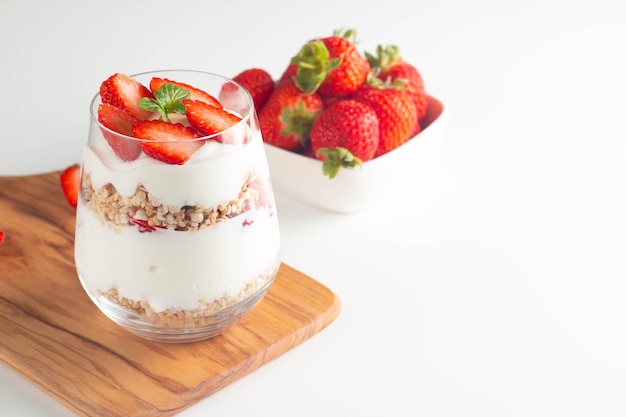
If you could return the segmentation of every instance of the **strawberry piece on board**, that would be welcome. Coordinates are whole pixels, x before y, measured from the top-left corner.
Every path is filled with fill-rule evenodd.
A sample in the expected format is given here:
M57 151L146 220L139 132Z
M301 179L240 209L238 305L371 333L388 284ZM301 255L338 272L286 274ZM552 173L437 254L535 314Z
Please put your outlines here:
M169 164L174 164L181 165L187 162L199 148L203 145L204 141L197 140L200 136L193 128L185 126L179 123L173 123L160 120L146 120L133 125L133 135L142 140L140 143L141 148L145 154L153 158Z
M133 161L140 155L141 149L137 140L128 138L133 135L132 126L140 120L135 117L127 111L121 108L108 104L100 104L98 108L98 120L102 125L111 130L120 134L116 134L106 129L101 129L104 137L117 156L126 161ZM124 137L120 135L130 136Z
M60 181L61 187L66 198L68 202L72 207L76 208L77 206L79 189L80 187L80 164L75 164L68 167L61 173L60 177Z
M116 73L105 80L100 87L100 94L102 103L110 104L124 109L140 120L148 119L153 113L140 107L139 102L142 97L154 98L153 93L146 87L136 80L125 74L120 73Z

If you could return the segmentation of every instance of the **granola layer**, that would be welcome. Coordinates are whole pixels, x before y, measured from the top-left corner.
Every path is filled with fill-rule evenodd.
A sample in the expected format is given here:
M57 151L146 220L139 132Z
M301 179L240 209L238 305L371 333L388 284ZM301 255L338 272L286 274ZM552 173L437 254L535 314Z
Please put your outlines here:
M254 174L248 173L236 198L222 203L214 207L203 207L199 205L192 205L178 206L161 204L158 197L150 193L143 184L139 184L132 196L122 196L116 191L115 186L109 183L99 188L94 188L89 174L84 175L82 188L84 197L88 208L96 213L100 219L118 226L133 225L150 228L163 228L180 231L197 230L207 227L236 216L256 207L263 200L259 191L255 186L261 182Z
M209 302L203 299L198 300L198 307L193 309L178 309L172 308L159 312L155 312L147 300L134 300L121 296L115 287L110 288L108 291L99 293L112 303L116 304L126 310L139 316L145 321L164 329L173 329L196 328L209 325L214 322L213 315L218 312L236 304L254 295L264 286L269 283L274 275L272 269L261 274L251 281L246 284L242 291L235 295L231 296L225 296Z

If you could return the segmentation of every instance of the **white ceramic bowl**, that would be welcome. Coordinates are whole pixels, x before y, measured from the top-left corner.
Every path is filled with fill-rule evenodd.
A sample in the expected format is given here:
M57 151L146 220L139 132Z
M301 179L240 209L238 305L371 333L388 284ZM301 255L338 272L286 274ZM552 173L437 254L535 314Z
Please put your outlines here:
M421 174L418 156L431 150L445 130L447 115L441 102L432 96L428 96L428 110L425 121L424 127L420 133L398 148L352 169L341 169L335 178L331 179L323 174L321 161L279 148L266 143L265 147L270 169L274 191L300 202L325 210L344 213L357 212L375 204L387 201L401 201L407 198L416 190L415 184Z

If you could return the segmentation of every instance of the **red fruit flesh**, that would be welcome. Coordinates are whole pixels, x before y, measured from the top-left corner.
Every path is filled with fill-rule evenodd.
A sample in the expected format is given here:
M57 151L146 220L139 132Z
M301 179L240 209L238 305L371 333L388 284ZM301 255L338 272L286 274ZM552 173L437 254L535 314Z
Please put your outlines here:
M240 122L241 118L223 109L212 106L200 101L188 100L183 100L183 104L185 105L187 118L189 122L197 131L206 136L213 135L223 132ZM248 140L244 137L237 138L228 134L229 141L225 140L226 136L220 135L213 138L221 142L233 143L234 142L244 143Z
M122 135L129 136L133 136L132 126L140 120L135 117L124 109L108 104L100 104L98 108L98 121L107 128ZM140 155L141 149L136 140L116 134L106 129L101 129L104 137L117 156L126 161L133 161Z
M193 155L204 143L202 140L197 140L200 136L193 128L187 127L181 124L176 124L159 120L152 120L148 121L141 121L133 126L133 135L138 138L143 139L140 143L141 148L146 155L166 163L181 165L187 162Z
M164 84L169 83L174 84L186 90L190 91L190 95L189 99L199 101L201 101L216 107L222 108L222 105L218 99L202 90L187 84L175 81L165 78L153 77L150 82L150 89L154 92L158 91Z
M100 87L100 94L102 103L109 104L124 109L140 120L148 119L153 113L143 109L139 106L140 99L144 97L155 98L151 91L136 80L124 74L116 73L104 81Z

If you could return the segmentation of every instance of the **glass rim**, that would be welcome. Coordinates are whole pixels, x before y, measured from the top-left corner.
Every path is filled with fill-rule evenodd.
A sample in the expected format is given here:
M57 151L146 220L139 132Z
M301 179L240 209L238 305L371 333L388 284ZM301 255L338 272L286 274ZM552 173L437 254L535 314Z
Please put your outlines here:
M175 141L182 143L211 140L237 128L243 124L249 124L250 118L254 115L256 111L252 97L248 90L235 80L219 74L207 71L183 69L165 69L161 70L146 71L129 75L133 80L138 77L169 73L192 73L200 75L205 75L221 79L226 84L228 83L236 85L245 98L247 111L245 115L236 114L241 117L241 120L229 128L213 134L187 139ZM173 141L165 140L152 140L139 138L114 131L101 123L98 119L96 108L101 103L100 90L91 98L89 111L92 122L96 123L100 129L105 131L122 139L130 140L138 142L145 142L170 143ZM172 80L192 85L184 80ZM226 109L232 112L232 110Z

